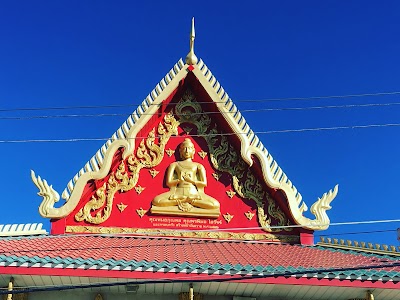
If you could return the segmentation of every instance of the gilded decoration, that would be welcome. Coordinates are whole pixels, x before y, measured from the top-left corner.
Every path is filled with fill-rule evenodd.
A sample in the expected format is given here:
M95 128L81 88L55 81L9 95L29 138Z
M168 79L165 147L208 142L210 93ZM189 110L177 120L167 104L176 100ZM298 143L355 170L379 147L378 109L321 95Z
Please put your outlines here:
M28 300L28 293L19 293L17 294L3 294L2 299L5 300L10 300L8 299L17 300ZM8 295L13 295L11 296Z
M130 228L126 227L112 227L90 226L66 226L66 233L84 233L107 234L126 234L149 235L162 235L176 237L199 238L227 239L238 240L246 240L250 241L255 240L261 240L274 242L297 243L299 242L299 236L293 235L280 235L272 233L252 233L230 232L223 231L219 232L213 231L192 231L184 230L180 231L175 229L172 230L162 229Z
M235 193L244 198L253 200L256 204L258 221L264 231L269 232L290 231L293 229L285 228L276 229L270 227L273 220L276 226L284 226L289 224L290 222L282 211L271 199L261 183L256 177L235 149L229 142L226 136L219 134L221 133L217 126L207 114L202 114L202 108L195 98L194 94L188 89L177 104L175 108L175 115L178 116L181 124L189 123L195 126L197 130L197 134L205 138L209 148L209 155L212 165L216 170L230 174L234 191L226 191L229 197ZM265 211L266 207L267 213Z
M101 294L97 294L94 299L95 300L103 300L103 298Z
M244 213L246 217L248 220L252 220L255 215L255 213L253 213L250 211Z
M124 204L122 202L119 204L117 204L117 206L121 213L122 212L123 212L128 205Z
M122 161L119 165L116 171L112 172L106 183L96 191L89 202L82 208L78 212L75 216L77 222L85 221L92 224L100 224L109 218L111 214L113 201L114 197L117 192L126 192L136 187L139 177L141 168L146 168L151 169L157 166L162 160L164 156L165 146L171 136L177 134L177 129L180 123L170 114L166 114L164 118L163 122L159 123L157 130L157 138L156 135L156 129L151 130L147 138L142 140L136 150L136 154L129 155L126 160Z
M152 202L151 213L156 214L180 215L189 216L198 216L203 217L218 218L220 214L220 204L218 200L208 195L205 191L207 184L206 170L202 164L193 161L195 153L195 147L191 139L187 138L179 145L180 161L172 162L169 166L166 172L166 184L170 190L155 197Z
M140 194L144 191L145 187L140 186L142 185L138 185L134 188L137 194Z
M223 216L227 223L231 223L229 222L233 219L234 215L231 215L228 213L224 214Z
M227 193L228 197L232 199L236 194L236 192L235 192L231 189L227 191L226 190L226 195Z
M220 177L220 174L216 172L212 173L213 178L217 181L219 181Z
M175 150L173 150L169 148L170 149L165 150L165 151L170 158L173 154L174 156Z
M206 152L202 150L203 151L198 152L198 155L203 159L207 156L207 152Z
M139 210L138 208L136 211L137 213L140 217L141 219L147 212L147 210L144 210L141 206Z
M149 170L149 172L153 179L154 178L159 174L159 173L160 172L154 169L150 169L152 170Z

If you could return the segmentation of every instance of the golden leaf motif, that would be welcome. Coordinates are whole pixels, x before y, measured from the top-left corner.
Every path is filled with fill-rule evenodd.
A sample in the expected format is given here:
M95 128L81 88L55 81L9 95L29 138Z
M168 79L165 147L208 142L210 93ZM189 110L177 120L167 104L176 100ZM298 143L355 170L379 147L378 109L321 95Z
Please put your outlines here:
M173 150L169 148L170 149L165 150L165 151L170 158L175 152L175 150Z
M231 189L227 191L226 190L226 194L227 194L229 198L233 198L236 194L236 192L235 192Z
M212 173L212 177L213 176L215 180L219 181L220 175L219 173Z
M147 212L147 210L144 210L141 206L139 210L138 208L136 211L137 213L140 217L141 219Z
M160 172L154 169L152 169L150 170L149 171L149 172L154 179L158 174Z
M100 224L105 221L110 217L112 210L114 197L117 192L127 192L134 188L139 195L145 189L137 185L141 169L146 168L150 169L155 167L163 160L165 147L170 137L178 134L178 127L180 123L176 120L172 114L168 114L164 116L164 122L159 123L157 129L157 139L154 127L149 133L147 139L142 140L136 150L136 155L132 153L128 157L126 161L122 161L115 172L112 172L107 182L100 188L96 192L91 199L75 216L76 221L85 221L94 224Z
M228 213L224 214L223 216L227 223L231 223L230 222L233 218L235 216Z
M203 238L233 239L238 240L252 240L277 241L291 243L299 243L299 236L295 235L280 235L268 233L248 233L226 232L227 231L220 232L210 231L212 232L204 231L185 231L167 230L155 228L150 229L142 228L113 227L90 226L66 226L66 232L71 233L85 233L118 234L130 234L135 233L152 235L161 234L169 236L180 237Z
M137 194L141 194L145 188L146 187L143 187L139 185L134 188L137 193Z
M103 300L103 298L101 294L97 294L95 298L95 300Z
M242 198L251 199L256 203L258 221L264 231L271 232L288 231L292 228L271 228L271 220L278 226L288 225L290 222L285 214L281 209L274 201L270 201L268 192L265 189L261 180L256 177L254 173L250 170L248 164L242 159L240 154L230 142L226 136L219 135L221 131L209 115L202 114L203 110L200 104L191 90L187 89L184 94L175 107L175 114L179 116L179 121L181 124L186 123L193 125L198 134L202 135L208 146L210 160L213 168L220 172L225 172L231 176L233 182L232 187L234 191L227 191L228 196L232 198L236 194ZM217 180L216 175L212 176ZM263 211L265 206L267 211Z
M248 220L252 220L253 216L254 218L255 213L253 213L250 211L244 213Z
M124 204L122 202L119 204L117 204L117 206L121 213L122 212L123 212L128 205Z
M207 152L206 152L202 150L203 151L198 152L198 155L203 159L207 156Z

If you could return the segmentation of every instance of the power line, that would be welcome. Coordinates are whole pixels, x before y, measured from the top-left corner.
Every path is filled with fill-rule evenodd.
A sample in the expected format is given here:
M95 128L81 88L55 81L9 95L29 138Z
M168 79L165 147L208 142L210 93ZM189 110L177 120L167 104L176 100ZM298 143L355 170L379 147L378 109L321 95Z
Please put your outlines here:
M391 263L384 263L369 265L365 265L335 268L314 268L311 270L306 270L290 272L287 271L261 275L235 275L237 276L227 275L231 277L218 278L210 276L205 279L198 279L198 277L194 278L190 276L180 278L184 279L171 279L149 280L136 281L116 282L111 283L109 282L74 285L60 285L25 288L20 288L10 291L4 289L0 290L0 295L9 294L15 294L39 292L43 292L91 288L95 288L130 285L156 284L165 283L187 283L216 282L227 282L276 277L291 276L305 276L315 274L320 274L337 272L356 271L375 269L392 268L400 266L400 262L393 262Z
M373 128L392 127L396 127L400 126L400 123L389 123L387 124L373 124L361 125L343 126L327 127L309 128L293 129L281 130L259 131L250 132L232 133L220 133L198 134L191 134L192 137L219 136L228 136L245 135L249 135L252 133L260 135L261 134L289 133L303 132L324 131L329 131L347 129L358 129ZM34 139L12 140L0 140L0 143L33 143L56 142L77 142L100 141L106 141L111 139L109 138L72 138L68 139ZM136 137L132 138L123 138L126 140L132 140L145 139L148 137ZM179 136L171 136L171 138L179 138Z
M400 105L400 102L396 102L392 103L383 103L361 104L334 105L324 106L298 107L293 107L269 108L247 109L240 110L241 113L245 112L246 113L270 112L277 111L300 111L311 110L334 109L350 108L373 107L382 107L395 106ZM108 117L112 117L127 116L127 114L119 113L105 113L101 114L76 114L54 115L48 115L26 116L0 116L0 120L19 120L42 119L70 118L85 118ZM200 115L223 114L235 114L238 112L231 112L209 111L205 111L201 112L194 112L190 115ZM140 115L153 115L153 113L143 113Z
M301 97L273 98L259 99L255 99L235 100L235 103L246 102L254 102L258 103L263 102L289 101L308 100L316 100L333 99L354 98L367 97L382 96L399 95L400 93L396 91L394 92L389 92L367 93L357 94L337 95L323 96ZM141 103L137 104L127 104L105 105L98 105L76 106L71 106L49 107L34 107L12 108L6 108L0 109L0 112L23 111L51 110L58 110L81 109L87 109L110 108L137 107L142 104ZM225 103L222 101L217 101L216 103ZM197 102L200 103L211 103L209 102ZM154 104L148 104L151 105L156 105Z

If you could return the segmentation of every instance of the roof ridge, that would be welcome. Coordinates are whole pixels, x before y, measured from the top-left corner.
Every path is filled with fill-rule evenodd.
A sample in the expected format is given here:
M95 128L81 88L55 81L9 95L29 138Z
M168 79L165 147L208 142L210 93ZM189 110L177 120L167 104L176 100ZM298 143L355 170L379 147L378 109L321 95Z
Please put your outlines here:
M378 254L391 255L400 256L400 246L381 244L368 242L368 243L361 241L362 242L341 239L320 237L320 242L317 243L317 245L334 248L359 251Z

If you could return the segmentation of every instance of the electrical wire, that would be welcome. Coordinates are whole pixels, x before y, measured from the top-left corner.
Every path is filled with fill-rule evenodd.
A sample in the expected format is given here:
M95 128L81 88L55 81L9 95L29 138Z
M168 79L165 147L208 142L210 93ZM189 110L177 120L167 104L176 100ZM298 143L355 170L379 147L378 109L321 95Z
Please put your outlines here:
M400 102L394 102L392 103L383 103L361 104L334 105L324 106L300 107L263 108L253 109L244 109L239 112L244 113L254 113L265 112L288 111L296 111L313 110L332 109L353 108L376 107L382 107L395 106L400 105ZM101 114L77 114L55 115L48 115L26 116L0 116L0 120L20 120L43 119L71 118L86 118L109 117L114 117L127 116L127 114L119 113L105 113ZM190 115L207 115L218 114L233 115L238 113L234 111L230 112L212 111L205 111L201 112L194 112ZM141 115L153 115L153 113L141 113Z
M255 99L235 100L235 103L246 102L254 102L258 103L263 102L288 101L309 100L339 99L348 98L373 97L376 96L381 96L400 95L400 91L396 91L392 92L365 93L357 94L337 95L323 96L301 97L273 98L259 99ZM87 109L110 108L137 107L142 104L141 103L137 104L126 104L104 105L98 105L76 106L71 106L49 107L34 107L12 108L6 108L0 109L0 112L23 111L51 110L59 110L82 109ZM203 103L206 104L211 102L197 102L201 104ZM220 101L219 101L213 103L224 103L226 102ZM148 104L151 105L160 105L158 104Z
M258 131L250 132L228 133L219 133L197 134L191 134L190 137L221 136L227 136L246 135L257 134L259 135L264 134L287 133L305 132L322 131L329 131L347 129L358 129L373 128L392 127L396 127L400 126L400 123L390 123L386 124L371 124L363 125L341 126L328 127L308 128L294 129L280 130ZM69 139L34 139L12 140L0 140L0 143L33 143L56 142L71 142L106 141L111 139L109 138L71 138ZM137 137L127 138L126 136L125 140L133 140L144 139L148 137ZM178 136L171 136L171 138L181 138Z
M188 276L183 279L170 279L148 280L136 281L95 283L72 285L57 285L49 287L42 287L20 288L9 291L5 289L0 289L0 295L9 294L16 294L40 292L58 291L65 290L106 287L130 285L156 284L165 283L187 283L216 282L231 282L247 280L270 278L272 277L303 276L315 275L327 273L366 270L400 267L400 262L391 262L393 263L388 263L368 265L334 268L314 268L311 270L307 270L287 272L282 272L260 275L242 275L220 278L213 276L211 276L205 279L199 279Z

